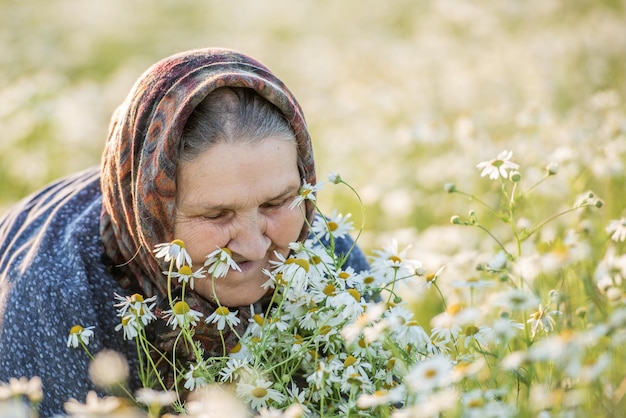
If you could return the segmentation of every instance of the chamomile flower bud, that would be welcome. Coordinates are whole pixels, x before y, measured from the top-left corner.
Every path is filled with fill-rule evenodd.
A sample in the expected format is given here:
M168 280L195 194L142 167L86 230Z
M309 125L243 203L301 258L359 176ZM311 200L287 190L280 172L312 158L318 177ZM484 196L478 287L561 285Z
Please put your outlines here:
M450 219L451 224L453 224L457 225L461 224L460 216L456 215L453 215Z
M340 175L332 171L328 174L328 180L333 183L336 184L338 184L342 182L343 180Z
M520 181L521 179L521 173L518 171L514 170L509 173L509 179L514 182L516 183Z
M444 186L444 190L448 193L452 193L456 191L456 185L453 183L446 183Z
M101 388L109 388L119 384L123 384L129 376L129 368L127 360L122 354L112 350L105 349L95 354L93 361L89 364L89 375L92 382L97 386Z
M555 162L550 162L546 167L546 169L548 176L556 175L558 172L559 168L559 164Z

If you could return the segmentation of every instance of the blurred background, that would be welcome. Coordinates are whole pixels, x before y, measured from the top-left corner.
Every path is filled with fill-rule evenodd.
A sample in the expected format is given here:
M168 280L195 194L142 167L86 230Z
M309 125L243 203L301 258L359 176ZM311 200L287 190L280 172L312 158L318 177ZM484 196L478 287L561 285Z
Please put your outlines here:
M113 110L124 98L136 78L154 61L183 50L208 46L230 47L249 54L266 64L292 89L304 109L314 140L320 181L332 170L338 173L360 192L365 206L365 230L361 241L366 250L394 237L404 244L412 243L415 256L426 259L429 252L452 251L473 241L450 232L449 217L466 214L471 201L444 192L444 184L451 182L464 191L478 194L496 192L499 184L480 176L476 163L495 158L502 149L511 150L526 183L540 178L549 162L559 162L559 174L537 188L528 212L571 206L577 194L593 189L605 202L598 226L626 214L624 165L626 161L626 6L623 0L530 0L526 1L392 0L274 0L270 1L164 0L74 0L34 1L0 0L0 215L21 198L61 176L98 164ZM319 195L322 208L352 212L356 225L361 222L359 203L346 189L330 185ZM483 236L475 237L479 248Z

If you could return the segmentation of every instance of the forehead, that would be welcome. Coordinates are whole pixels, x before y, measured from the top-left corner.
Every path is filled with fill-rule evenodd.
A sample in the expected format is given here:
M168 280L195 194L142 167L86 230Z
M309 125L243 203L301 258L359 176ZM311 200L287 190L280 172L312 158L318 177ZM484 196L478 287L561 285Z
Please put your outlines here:
M193 160L180 163L177 173L177 206L183 205L199 207L232 206L244 206L248 204L257 204L275 197L292 187L298 188L300 184L297 160L297 150L295 142L279 138L268 138L257 142L219 143L200 154Z

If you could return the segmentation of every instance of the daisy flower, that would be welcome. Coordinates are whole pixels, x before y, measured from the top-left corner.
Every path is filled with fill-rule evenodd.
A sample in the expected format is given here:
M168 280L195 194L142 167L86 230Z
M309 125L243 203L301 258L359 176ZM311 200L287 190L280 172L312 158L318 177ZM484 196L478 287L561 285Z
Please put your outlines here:
M409 388L415 392L428 392L434 389L444 387L452 382L453 369L452 364L449 358L443 355L436 355L412 366L405 377L405 381Z
M261 408L267 408L269 404L275 402L280 404L285 401L286 397L278 391L272 388L273 383L262 378L257 378L253 384L241 382L237 384L236 391L237 395L245 401L250 403L250 405L253 409L258 410Z
M207 258L204 264L207 269L208 274L215 278L225 277L231 269L238 271L242 270L232 258L232 252L227 248L218 248L205 257Z
M401 278L413 275L415 270L412 266L416 265L416 261L403 259L410 247L405 248L401 251L398 250L398 244L396 240L392 240L392 241L383 246L382 250L375 249L373 252L376 256L371 257L371 273L374 273L374 278L376 278L375 273L381 273L383 280L391 280L395 278Z
M388 390L386 389L379 389L372 393L362 393L357 399L357 406L362 409L374 408L378 406L397 403L401 402L404 398L404 394L401 385Z
M494 335L493 331L490 327L482 325L480 326L470 325L465 328L465 336L464 345L466 349L474 342L478 343L480 347L485 347L491 343L494 339Z
M290 205L289 208L292 209L299 206L303 202L306 200L313 201L317 200L315 194L323 188L323 182L314 185L303 181L303 185L300 187L298 196L294 200Z
M425 330L421 327L417 321L413 319L414 314L405 308L400 306L393 307L387 312L386 317L389 322L392 333L393 332L395 341L404 346L410 344L414 344L420 347L424 346L431 340Z
M509 341L517 335L520 331L524 329L524 324L514 321L509 318L505 316L498 319L494 321L493 326L493 330L494 336L496 340L504 345L508 344Z
M76 348L83 343L85 346L89 345L89 340L94 334L93 332L94 326L87 327L85 328L80 325L74 325L70 330L67 342L67 346Z
M329 241L331 236L336 239L341 238L353 230L353 222L350 220L351 214L346 214L345 216L334 209L331 215L326 220L321 216L317 216L315 221L313 224L311 230L318 239Z
M521 311L532 308L538 304L538 301L536 296L530 292L519 289L511 289L511 290L494 295L494 299L493 301L494 305L515 310Z
M207 381L205 377L206 371L206 365L201 361L196 364L191 364L188 371L184 376L185 380L184 387L190 391L192 391L197 388L201 388L207 386Z
M494 159L478 163L476 167L481 170L481 177L489 176L490 179L495 180L501 177L505 179L509 178L509 174L506 170L518 170L519 165L510 161L513 153L508 150L504 150Z
M149 388L142 388L136 391L136 400L140 403L149 407L154 406L166 407L171 405L177 400L177 396L176 392L172 391L168 391L156 390Z
M268 261L275 267L271 272L275 275L282 272L282 278L288 286L290 293L297 294L301 294L307 287L309 280L308 274L311 267L309 262L306 258L294 257L293 256L286 259L280 253L275 252L276 261L272 260Z
M139 326L137 321L137 317L133 315L126 315L121 318L121 322L115 327L115 331L123 330L124 334L124 339L131 340L138 336L139 332Z
M213 313L206 318L205 322L210 323L217 323L217 329L221 331L225 328L227 324L231 327L233 327L239 324L240 320L237 316L238 311L231 312L227 307L223 306L219 306Z
M610 224L606 228L606 233L612 234L610 239L616 242L621 242L626 241L626 217L622 217L621 219L617 220L611 220Z
M96 416L108 416L122 406L121 400L118 397L108 396L101 398L93 391L89 391L86 396L85 403L81 403L73 398L69 399L64 405L66 412L71 416L89 417Z
M527 320L531 327L531 337L534 338L539 330L540 329L547 333L554 331L556 325L553 316L560 315L561 313L560 311L556 310L549 311L549 305L544 307L540 303L539 308L536 312L532 313L530 319Z
M188 283L191 289L194 289L194 279L200 279L206 277L204 274L203 268L198 269L195 273L189 265L184 265L179 268L177 272L172 272L171 275L172 278L178 279L179 283ZM163 273L167 275L170 272L164 271Z
M225 365L220 369L219 374L221 382L233 382L243 375L247 375L250 371L249 362L247 359L242 359L230 357Z
M165 311L164 312L163 318L168 318L167 325L172 327L175 330L179 326L183 328L191 325L195 326L199 318L203 316L202 313L191 309L189 305L184 301L179 301L174 304L173 309Z
M36 376L29 379L25 377L16 378L14 377L10 378L8 383L0 383L0 405L4 399L5 400L14 397L19 397L26 396L31 402L40 402L43 398L42 382L40 377ZM0 412L2 412L1 407Z
M156 318L152 311L156 304L156 295L146 299L141 295L136 293L130 296L122 296L116 293L115 292L115 297L119 302L113 306L118 307L118 316L124 317L127 316L134 316L145 325L147 324Z
M181 240L176 239L169 243L163 243L155 245L154 253L157 259L162 259L167 263L174 259L177 269L180 269L183 264L192 265L191 257L187 251L184 242Z

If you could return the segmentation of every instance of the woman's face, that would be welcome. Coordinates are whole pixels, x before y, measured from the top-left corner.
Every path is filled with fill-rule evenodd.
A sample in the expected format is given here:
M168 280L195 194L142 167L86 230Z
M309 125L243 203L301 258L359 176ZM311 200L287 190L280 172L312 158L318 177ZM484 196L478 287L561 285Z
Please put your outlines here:
M269 138L255 143L238 142L228 144L220 143L208 149L191 162L180 162L177 175L177 201L174 237L183 241L193 261L194 271L203 266L206 256L218 247L227 247L232 253L233 259L241 267L241 272L230 270L227 276L215 279L215 294L222 305L231 306L244 306L258 301L267 291L260 286L269 279L261 270L270 268L268 261L275 258L274 251L286 256L289 252L288 244L298 239L305 220L299 208L290 209L290 205L298 193L301 184L297 163L296 143L279 138ZM194 289L202 296L208 299L214 299L211 277L196 279Z

